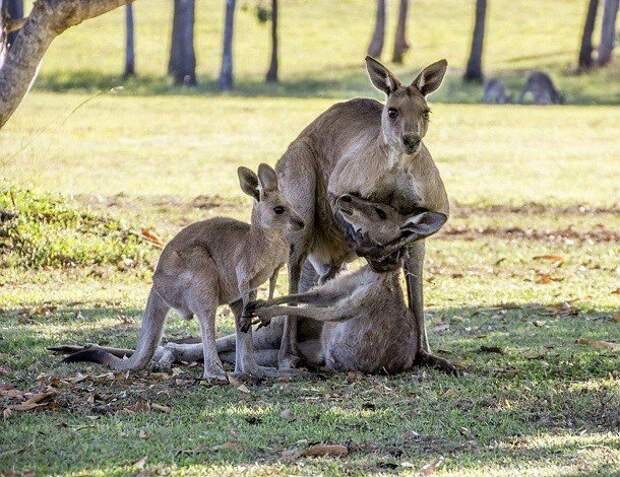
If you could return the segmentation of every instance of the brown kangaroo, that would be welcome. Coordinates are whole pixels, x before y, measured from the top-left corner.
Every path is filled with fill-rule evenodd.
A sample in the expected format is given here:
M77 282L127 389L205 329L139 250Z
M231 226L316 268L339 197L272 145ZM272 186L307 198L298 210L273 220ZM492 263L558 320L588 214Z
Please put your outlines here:
M269 165L260 164L257 175L243 166L238 169L241 189L254 199L250 224L227 218L215 218L192 224L177 234L164 248L153 277L153 284L147 303L136 351L127 359L122 359L102 348L90 348L66 357L65 362L88 361L100 363L117 370L141 369L147 366L153 357L160 341L166 316L171 307L188 320L195 314L200 323L204 361L204 379L225 381L227 377L217 353L215 339L215 309L221 304L228 304L235 315L236 331L236 374L256 378L276 374L276 370L261 367L255 362L251 328L244 332L241 317L244 306L255 299L258 286L270 278L270 296L272 296L278 271L286 261L289 247L286 234L292 230L302 229L304 224L279 190L276 173Z
M420 208L449 215L449 205L444 186L431 156L422 141L428 129L430 112L426 97L440 86L447 67L444 59L425 68L410 85L405 85L384 66L368 56L366 62L371 83L386 94L385 104L370 98L359 98L334 105L309 124L290 145L276 166L282 191L306 224L303 231L295 235L288 264L290 294L306 290L314 284L318 271L320 284L334 276L343 264L359 254L367 256L374 269L385 270L400 266L399 251L387 253L383 247L359 247L364 243L334 209L334 200L344 194L352 194L371 201L392 206L402 214L407 215ZM424 241L414 234L408 234L400 243L407 246L407 256L404 261L409 305L416 322L421 343L420 359L442 364L447 371L456 372L455 368L446 361L431 354L426 334L423 309L423 286L422 275L425 250ZM300 358L297 344L298 324L296 315L288 315L278 359L280 368L295 366ZM300 323L304 328L312 323Z

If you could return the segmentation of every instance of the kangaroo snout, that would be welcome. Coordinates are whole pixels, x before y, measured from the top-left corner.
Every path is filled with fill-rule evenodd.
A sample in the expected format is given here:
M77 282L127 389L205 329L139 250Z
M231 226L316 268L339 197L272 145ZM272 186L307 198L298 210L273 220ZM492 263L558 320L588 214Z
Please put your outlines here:
M403 143L408 152L411 153L415 152L419 146L421 142L421 137L417 134L407 134L403 136Z
M290 220L290 222L294 229L300 231L298 230L302 230L305 226L305 224L300 218L296 217L292 217Z

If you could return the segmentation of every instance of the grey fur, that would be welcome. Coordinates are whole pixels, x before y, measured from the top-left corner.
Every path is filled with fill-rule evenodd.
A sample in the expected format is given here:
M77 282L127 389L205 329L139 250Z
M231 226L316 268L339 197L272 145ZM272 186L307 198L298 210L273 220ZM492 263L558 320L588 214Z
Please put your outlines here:
M494 78L488 81L487 81L484 87L484 92L482 102L490 104L505 104L512 103L512 94L508 92L505 86L501 80L496 78Z
M528 94L531 94L534 104L542 105L559 104L564 104L564 97L555 86L550 76L542 71L535 71L530 74L524 87L519 97L519 103L524 103L525 99Z

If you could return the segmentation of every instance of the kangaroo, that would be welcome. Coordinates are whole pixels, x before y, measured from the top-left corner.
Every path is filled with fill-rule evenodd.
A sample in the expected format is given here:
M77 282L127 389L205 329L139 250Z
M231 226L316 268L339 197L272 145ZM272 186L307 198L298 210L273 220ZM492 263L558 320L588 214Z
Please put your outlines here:
M370 98L358 98L334 105L309 124L291 144L276 165L281 190L307 225L303 231L295 234L288 260L289 294L306 290L315 283L318 271L320 284L332 278L345 263L365 253L374 269L385 270L400 266L399 253L386 254L382 247L359 249L363 242L355 239L356 234L334 209L334 200L345 194L352 194L371 201L392 206L402 214L408 214L421 207L448 216L449 210L447 195L438 170L423 142L429 123L430 111L426 98L440 87L448 62L442 60L427 66L409 85L405 85L383 65L374 59L367 56L366 66L372 84L386 95L385 104ZM416 322L420 339L420 358L444 364L447 372L457 371L448 362L431 354L426 334L423 309L423 287L422 274L425 250L424 241L413 233L400 243L408 249L404 263L407 282L408 302ZM298 322L295 315L288 315L278 359L280 368L295 367L300 359L297 344Z
M335 371L358 371L366 373L385 372L391 374L410 369L416 359L420 345L418 331L412 311L407 307L400 283L400 269L383 273L374 272L369 264L355 272L339 275L326 283L305 293L289 295L266 301L256 301L249 304L245 312L258 317L262 325L268 324L272 317L289 314L324 322L320 338L320 353L308 356L310 348L300 343L302 351L309 362L324 363L326 367ZM350 195L344 195L336 200L336 208L348 224L378 246L386 245L405 234L419 238L431 236L446 222L448 216L435 212L425 212L404 216L391 207L362 200Z
M505 104L512 103L512 94L508 92L508 91L503 83L500 79L495 78L490 80L485 84L484 89L484 93L483 97L482 102L490 104Z
M257 317L265 328L257 330L253 337L257 362L264 366L275 366L284 326L280 316L289 313L325 323L318 334L301 330L299 337L300 351L305 361L314 366L324 366L335 371L357 371L367 373L385 372L392 374L410 369L416 360L419 344L418 331L410 309L406 305L400 283L400 270L378 273L368 265L354 272L340 274L330 281L305 293L249 303L245 309L246 316L250 319ZM367 240L379 245L387 246L404 234L415 234L426 237L437 231L447 217L442 214L425 211L404 217L391 207L344 195L336 201L336 207L348 224ZM184 344L168 343L164 348L160 347L155 358L166 362L197 361L202 358L200 344ZM221 360L235 363L235 335L216 340ZM116 355L131 354L132 350L105 348ZM76 350L76 347L61 347L58 351ZM428 220L432 215L440 215L436 219Z
M196 316L200 324L204 362L203 379L226 382L227 376L217 352L215 338L215 309L221 304L228 304L235 315L236 333L236 355L235 374L256 379L276 374L276 370L257 366L253 350L251 328L246 330L241 320L243 308L256 297L256 288L269 278L271 298L279 270L287 260L288 250L287 232L304 228L304 224L279 189L276 173L269 165L261 164L258 169L258 175L243 166L238 169L241 190L254 199L250 224L231 219L218 217L189 225L175 236L164 248L153 277L153 285L149 295L136 351L127 359L122 359L102 348L85 349L66 358L64 362L91 361L107 365L116 370L130 370L143 368L152 360L161 338L165 319L170 308L175 308L186 320Z
M531 93L534 103L539 105L558 104L564 104L564 97L556 88L550 76L543 72L535 71L530 74L524 87L519 97L519 103L524 103L525 98L528 93Z

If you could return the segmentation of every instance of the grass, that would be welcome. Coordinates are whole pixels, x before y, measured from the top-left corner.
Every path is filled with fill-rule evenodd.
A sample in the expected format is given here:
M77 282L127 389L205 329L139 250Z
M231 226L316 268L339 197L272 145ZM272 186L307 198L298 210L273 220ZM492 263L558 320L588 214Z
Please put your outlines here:
M19 213L17 218L0 223L0 382L34 393L52 386L57 392L44 407L0 416L0 475L201 475L413 475L438 462L435 476L493 476L619 475L620 463L620 352L576 343L577 338L620 342L619 312L620 152L618 66L588 75L571 75L585 2L490 2L485 66L489 74L503 76L513 87L523 82L526 69L550 70L573 104L561 107L493 107L474 104L482 94L478 86L461 86L459 76L466 58L473 2L413 1L410 30L413 48L400 72L409 78L418 67L445 55L451 63L450 77L433 102L432 126L425 140L441 170L454 210L444 230L429 242L425 282L431 346L469 370L460 380L424 368L398 376L321 375L295 382L268 383L242 392L235 388L198 385L200 366L180 366L173 376L144 373L114 376L97 366L62 365L45 347L62 342L99 342L133 347L158 250L143 237L143 228L165 241L191 221L223 214L247 220L250 202L240 193L235 168L275 162L297 133L332 102L354 95L377 95L368 85L360 63L371 29L372 2L345 1L328 2L282 2L282 84L274 87L261 84L267 61L267 28L256 23L252 9L239 12L236 43L238 90L221 96L215 90L222 19L220 2L197 1L197 46L200 87L196 90L172 88L164 77L169 23L168 2L150 0L149 6L136 2L139 77L118 90L122 53L122 10L88 22L60 37L47 55L35 87L0 135L0 210ZM316 442L344 444L350 449L347 458L293 458L295 451ZM196 323L170 318L166 337L175 338L197 333ZM234 328L229 312L218 313L218 331L226 334ZM0 392L0 410L21 402ZM277 290L283 294L288 283L283 272Z

